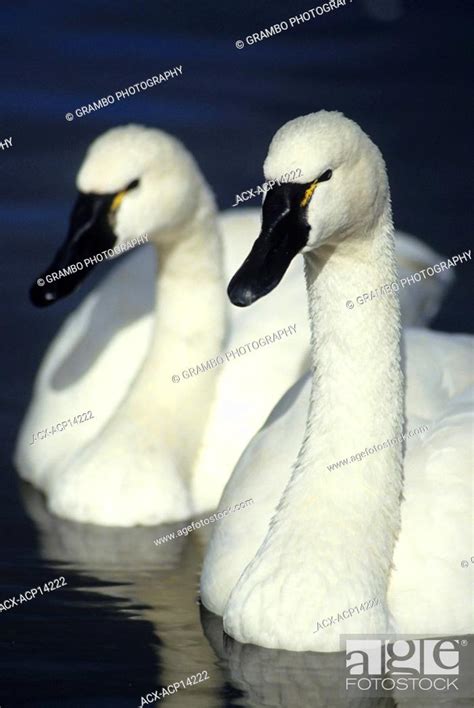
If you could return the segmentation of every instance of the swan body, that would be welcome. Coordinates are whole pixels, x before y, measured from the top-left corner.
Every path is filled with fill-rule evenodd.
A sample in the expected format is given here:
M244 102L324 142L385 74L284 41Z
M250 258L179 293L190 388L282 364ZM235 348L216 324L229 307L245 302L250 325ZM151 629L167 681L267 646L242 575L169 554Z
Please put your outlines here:
M36 382L33 400L20 430L14 459L22 477L45 491L50 511L69 519L106 525L155 524L184 518L215 505L242 449L262 424L275 401L304 368L308 357L307 319L294 323L294 297L303 300L299 277L291 278L276 311L264 303L253 323L229 305L225 297L225 280L244 256L259 221L259 210L242 210L217 217L213 198L192 158L176 140L160 132L131 125L104 133L91 147L77 178L81 195L115 195L121 186L140 181L139 187L122 190L118 212L113 215L114 231L119 243L146 232L151 243L128 255L70 316L47 352ZM187 370L296 323L296 331L257 352L231 355L223 367L185 378ZM206 450L216 438L208 432L217 379L224 393L234 400L234 413L227 426L219 427L219 453ZM94 419L30 445L34 431L91 409ZM210 476L202 461L202 488L193 481L203 455L220 460ZM46 294L33 290L33 298L58 298L59 283ZM63 246L48 272L60 269L65 257ZM248 410L250 386L255 400ZM178 384L171 379L177 373L182 378ZM241 376L247 377L245 386L238 383ZM214 425L221 426L216 413Z
M157 259L153 245L147 244L124 257L107 276L68 317L48 349L38 372L32 400L22 425L17 444L16 461L23 478L39 486L47 471L56 463L72 457L95 437L123 400L145 360L153 337L154 303L154 282L156 278ZM227 365L234 368L245 363L255 364L255 358L232 356L231 351L254 337L290 322L292 313L284 311L288 308L282 301L283 312L278 316L271 312L263 330L257 318L250 324L240 311L228 307L229 332L215 355L225 351L230 352ZM236 265L244 256L249 237L259 225L259 212L254 209L231 214L225 213L218 217L224 233L224 272L230 277ZM69 419L74 413L91 409L95 416L89 425L75 425L73 434L56 435L30 445L33 431L39 430L47 424ZM176 362L170 372L179 374L200 363L192 353L185 361ZM306 316L297 327L297 340L302 332L308 337ZM301 291L297 276L289 286L291 303L296 282ZM269 353L279 358L280 351L276 345ZM249 366L253 386L256 381ZM181 383L186 387L186 380L181 377ZM226 383L231 377L222 376ZM149 425L154 425L150 415Z
M111 195L140 177L140 185L119 193L119 208L113 215L115 236L122 245L138 234L148 231L150 242L127 255L67 319L47 351L36 380L33 397L18 437L14 460L21 476L47 493L48 508L64 518L108 525L153 524L181 519L215 507L230 474L247 443L264 422L273 404L309 365L309 330L304 298L302 264L295 261L272 301L262 300L248 314L231 307L223 297L224 285L248 250L260 222L259 209L245 209L216 215L213 198L192 158L177 141L159 131L131 126L110 130L93 143L77 177L80 194ZM450 279L446 273L414 286L403 307L406 323L426 323L436 312ZM401 233L396 243L400 278L441 258L417 239ZM33 433L90 410L94 419L31 444ZM265 348L241 355L243 345L295 324L296 332ZM226 351L228 355L222 367L190 378L189 370ZM52 300L63 295L55 291L52 284ZM178 374L180 383L172 383L171 376ZM156 431L164 427L159 441Z
M407 329L400 356L400 315L397 299L373 301L371 310L344 308L348 293L367 291L374 282L390 282L395 266L388 182L382 156L358 126L338 113L319 112L287 123L274 137L264 166L267 180L299 163L307 183L291 185L263 210L262 233L228 288L233 303L246 306L267 292L275 268L284 268L273 255L282 242L290 256L303 252L312 334L312 371L289 389L243 454L226 487L221 502L223 507L240 498L254 498L243 525L235 515L213 529L200 580L203 605L223 618L225 631L239 642L295 651L339 651L341 634L391 632L432 635L473 632L472 580L457 561L467 552L472 531L472 337ZM331 467L336 462L389 439L399 441L347 466ZM379 606L361 614L341 615L375 597ZM402 442L402 433L426 424L426 432ZM318 630L318 622L340 614L340 621ZM278 218L278 203L287 205Z

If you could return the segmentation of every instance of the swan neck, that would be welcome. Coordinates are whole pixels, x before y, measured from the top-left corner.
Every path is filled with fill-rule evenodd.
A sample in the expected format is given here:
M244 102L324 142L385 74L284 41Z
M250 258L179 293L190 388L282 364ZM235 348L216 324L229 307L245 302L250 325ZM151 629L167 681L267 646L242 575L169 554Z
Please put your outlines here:
M188 476L197 453L215 390L216 371L207 371L199 377L185 380L181 372L199 363L206 362L220 352L225 332L226 320L226 306L222 256L222 244L213 197L204 186L200 207L192 219L180 227L180 233L166 240L169 245L156 245L158 265L156 279L155 314L152 338L146 359L123 407L122 413L139 421L151 437L153 446L162 445L177 462L178 469L184 476ZM156 420L156 425L150 424L150 420Z
M398 417L402 410L402 383L400 367L400 310L398 296L386 296L361 305L357 297L385 283L392 283L397 276L393 229L390 211L388 206L383 218L368 233L350 235L349 240L305 255L305 269L312 343L312 389L315 396L342 396L347 403L343 411L334 412L346 419L361 409L362 395L366 400L367 419L384 401L395 415L388 416L387 431L393 426L392 419ZM329 407L321 402L314 411L322 425L332 420ZM354 420L351 429L366 435L370 420ZM374 432L380 435L381 423L377 419ZM349 372L357 376L355 380L348 380ZM397 403L393 405L392 396L397 392ZM355 406L351 412L347 410L347 404Z
M383 602L386 594L390 566L399 525L402 470L401 434L403 419L403 381L400 363L400 311L397 297L385 298L351 309L346 302L378 285L395 280L396 268L390 204L382 218L370 231L351 235L348 239L304 256L312 335L312 389L304 439L293 474L285 493L287 503L281 507L282 530L291 522L294 530L297 517L299 531L314 548L311 563L321 581L321 601L337 609L338 594L344 587L345 597L338 599L344 610L348 601L363 602L377 595ZM396 438L393 444L353 462L349 459L373 446ZM349 460L347 464L335 465L343 459ZM277 516L275 530L279 528Z

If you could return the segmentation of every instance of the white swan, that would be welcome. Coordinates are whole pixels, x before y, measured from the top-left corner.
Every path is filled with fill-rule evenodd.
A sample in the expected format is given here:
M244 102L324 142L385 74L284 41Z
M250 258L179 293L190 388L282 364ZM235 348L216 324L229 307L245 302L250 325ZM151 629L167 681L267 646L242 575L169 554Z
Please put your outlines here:
M183 371L294 324L295 303L303 299L297 276L280 299L277 312L268 302L250 323L227 302L224 283L244 256L259 222L259 210L246 210L222 217L219 224L213 196L192 157L177 140L160 131L132 125L109 130L92 144L76 179L80 194L72 215L69 237L44 276L147 232L150 243L124 259L67 320L50 347L39 372L32 401L18 437L15 459L20 475L46 492L49 510L65 518L107 525L155 524L185 518L217 503L224 485L243 448L264 421L275 402L303 370L309 352L304 316L297 324L296 334L281 335L281 341L227 361L222 366L185 380ZM214 440L221 463L204 480L195 500L191 486L194 470L198 469L204 431L209 424L217 380L234 402L233 414ZM72 291L88 271L83 271L31 290L36 304L48 304ZM95 419L31 444L33 433L91 409ZM171 380L175 374L182 376L178 384Z
M223 494L222 507L237 499L254 498L243 522L236 514L214 527L203 567L200 592L205 607L223 616L225 631L239 642L290 650L338 651L340 634L388 632L423 634L461 634L473 630L472 577L460 564L472 544L472 337L408 330L405 335L407 397L400 363L400 319L398 301L391 297L373 300L370 309L346 309L346 299L391 280L395 269L389 188L382 154L356 124L338 113L321 111L287 123L275 134L264 166L267 180L300 164L312 181L308 184L290 184L273 191L265 200L261 233L250 254L228 287L232 302L247 306L276 286L292 256L303 252L312 331L312 373L290 389L242 456ZM405 452L398 442L349 465L329 470L328 465L400 435L405 423L407 431L428 424L427 434L407 439ZM360 614L348 610L378 597L378 606Z
M179 142L162 132L133 125L110 130L92 143L77 179L80 195L72 216L69 237L45 275L147 232L151 243L128 255L68 318L49 348L39 371L32 400L17 441L15 461L22 477L47 492L49 509L66 518L109 525L155 524L180 519L216 506L224 486L245 445L264 422L272 406L306 367L308 328L300 262L296 262L272 301L261 301L249 315L227 305L224 284L248 250L261 218L257 209L228 212L217 219L213 196L192 158ZM224 366L184 381L183 371L296 322L296 335L265 349L226 361ZM404 307L406 322L425 322L435 314L447 284L445 274L413 286ZM413 238L402 234L397 242L401 276L437 262L441 257ZM72 291L88 271L82 271L32 290L36 304L49 304ZM95 418L31 444L34 433L89 410ZM178 384L171 381L175 373L183 378Z

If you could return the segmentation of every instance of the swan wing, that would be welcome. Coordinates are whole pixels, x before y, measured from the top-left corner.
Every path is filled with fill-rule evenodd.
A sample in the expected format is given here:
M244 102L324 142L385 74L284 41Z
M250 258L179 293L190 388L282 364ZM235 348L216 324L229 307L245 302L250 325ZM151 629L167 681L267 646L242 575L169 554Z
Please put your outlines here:
M462 335L451 335L423 330L407 331L407 393L408 413L407 430L415 430L421 425L427 425L428 431L406 440L404 498L401 509L401 532L395 550L388 596L389 604L399 632L443 635L472 633L474 629L474 602L472 594L473 566L463 567L460 562L472 555L472 520L474 456L474 376L474 337Z
M432 276L420 277L420 281L416 282L411 281L399 290L400 303L402 314L402 323L404 327L427 326L436 316L445 297L454 280L454 272L442 268L439 273L434 272ZM437 264L446 259L421 240L405 232L395 231L395 253L397 258L399 281Z

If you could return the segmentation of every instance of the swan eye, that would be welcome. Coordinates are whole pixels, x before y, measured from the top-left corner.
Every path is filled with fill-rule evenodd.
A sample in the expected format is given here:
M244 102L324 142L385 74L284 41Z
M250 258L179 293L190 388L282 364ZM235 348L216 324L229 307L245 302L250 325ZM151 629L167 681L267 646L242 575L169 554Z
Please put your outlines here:
M303 198L300 203L300 207L306 207L310 200L316 188L320 182L328 181L332 176L332 170L328 169L318 178L312 182L305 192Z
M325 171L317 180L318 183L321 182L327 181L331 179L332 175L333 174L331 169L329 169Z
M135 179L123 190L117 193L112 202L111 207L111 212L115 212L118 208L127 192L136 188L139 184L139 180Z

